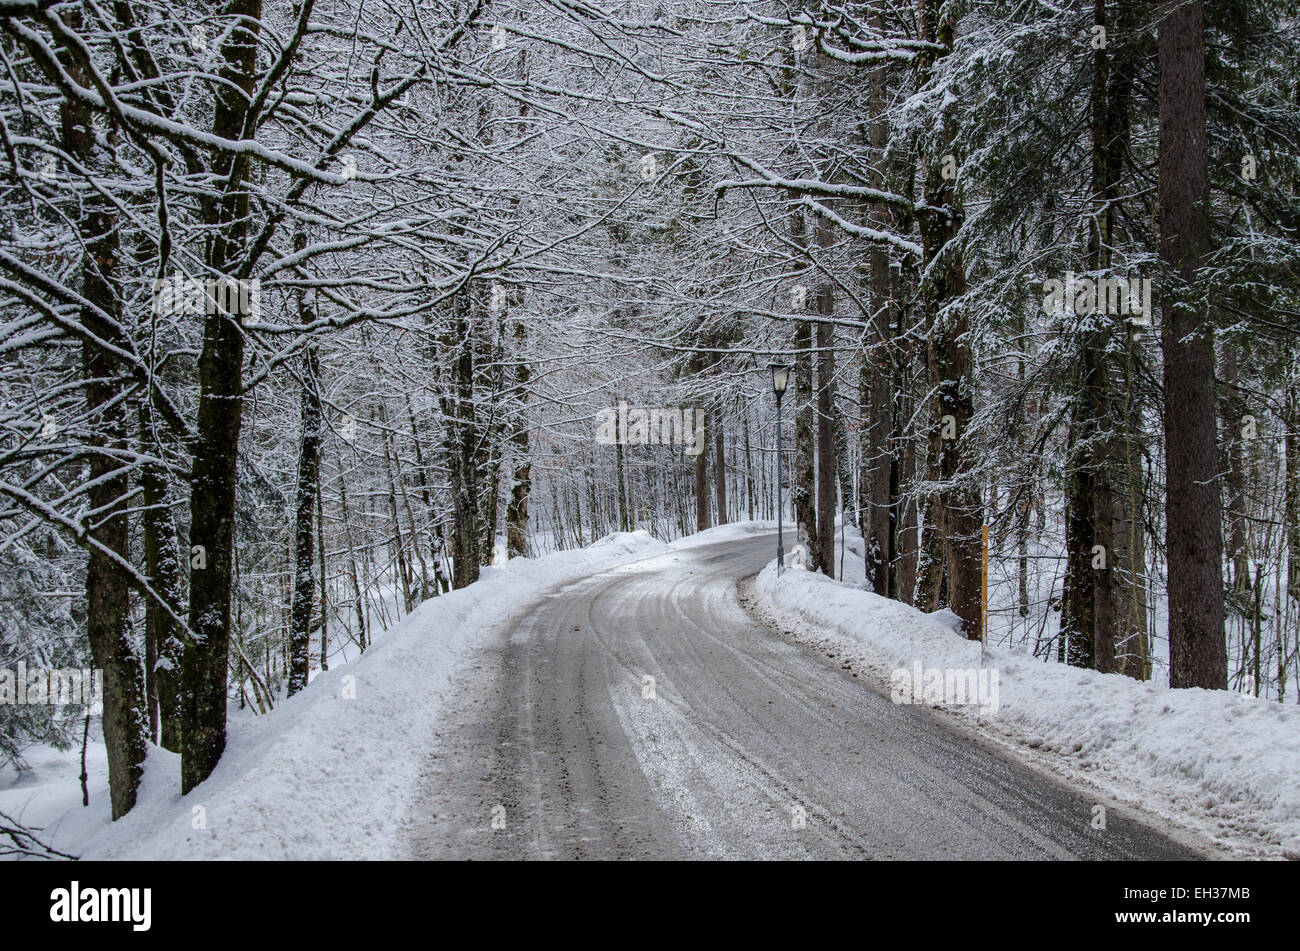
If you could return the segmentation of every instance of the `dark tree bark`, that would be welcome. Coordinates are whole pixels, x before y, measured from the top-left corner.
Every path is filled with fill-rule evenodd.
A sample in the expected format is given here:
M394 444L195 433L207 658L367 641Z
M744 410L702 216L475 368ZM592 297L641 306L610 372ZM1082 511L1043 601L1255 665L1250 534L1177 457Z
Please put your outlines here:
M145 598L146 637L153 646L149 669L153 674L149 695L152 715L156 708L159 744L171 752L181 752L182 721L180 682L184 644L181 628L177 621L152 598ZM181 585L184 567L180 551L165 474L152 465L145 465L140 473L145 507L142 515L145 564L151 589L179 615L183 604ZM141 407L142 432L148 429L147 410Z
M891 476L890 503L892 509L898 513L896 539L897 578L893 595L908 605L917 605L917 587L922 544L920 527L921 501L918 495L918 453L925 435L902 432L903 421L914 419L916 402L915 350L912 342L904 339L909 319L908 308L903 305L901 288L904 270L908 266L905 260L898 268L891 271L890 284L896 319L894 338L903 342L894 348L893 370L895 377L894 419L898 435L892 450L895 475Z
M108 762L112 819L118 819L134 807L146 752L149 721L140 655L129 628L129 579L122 564L130 555L126 498L130 489L125 463L116 455L127 451L129 422L121 384L125 371L119 359L89 341L82 348L85 408L91 431L86 503L94 515L87 525L89 545L86 577L87 631L94 666L103 671L102 721ZM121 250L117 219L111 204L96 192L86 196L76 223L83 250L80 266L81 292L88 305L81 308L80 321L89 333L123 350L131 349L121 323L122 307L114 288ZM61 135L65 151L85 167L96 168L92 109L79 100L65 100L60 107ZM61 52L60 64L80 86L90 85L75 57ZM65 21L73 31L81 27L81 11L70 10Z
M1283 465L1284 480L1283 487L1283 517L1287 538L1287 594L1295 603L1300 603L1300 386L1296 385L1294 370L1288 368L1286 388L1282 397L1282 425L1287 429L1282 441L1287 462Z
M715 455L714 472L715 491L719 525L726 524L728 520L727 509L727 490L726 481L727 475L724 444L724 433L720 416L717 416L714 428Z
M618 517L618 531L630 531L631 517L629 507L628 489L626 473L625 452L622 440L615 442L615 463L616 497Z
M531 488L530 441L526 410L528 390L531 379L531 368L525 357L527 334L526 327L522 319L514 323L513 334L516 360L513 397L514 417L511 439L514 452L512 484L506 514L507 536L507 558L526 557L528 549L528 505Z
M477 447L475 469L482 483L479 496L481 505L480 522L482 537L480 544L480 565L491 565L495 556L496 534L500 511L500 488L504 414L493 409L488 412L484 430L476 442ZM486 406L496 408L503 399L504 380L503 339L505 330L503 314L497 314L493 320L484 323L491 335L479 343L482 353L478 364L483 377L479 382Z
M813 335L810 322L801 319L795 323L794 344L796 355L793 377L795 401L794 412L795 429L793 470L790 481L791 504L796 524L796 543L804 546L811 556L817 539L815 454L813 383L813 363L811 353Z
M1073 666L1092 668L1094 663L1095 593L1096 573L1092 566L1094 538L1097 534L1092 508L1095 482L1087 462L1088 442L1080 435L1081 423L1074 419L1068 439L1066 486L1066 569L1064 581L1060 631L1066 645L1066 661ZM1081 379L1078 388L1081 394L1084 388Z
M943 597L944 565L942 532L938 523L938 502L933 496L923 503L924 517L920 519L916 530L919 537L919 545L916 558L915 606L926 612L933 612L945 604ZM933 481L938 471L927 463L928 481Z
M819 285L816 296L817 314L824 319L816 323L817 354L816 433L817 437L816 476L816 530L813 535L812 568L833 578L836 574L835 553L836 471L834 356L834 325L828 321L835 314L834 284L828 278ZM817 217L814 228L816 245L824 251L832 247L834 234L831 222L823 217Z
M917 478L916 448L910 440L899 448L898 468L899 472L898 489L891 494L891 504L897 509L903 502L903 486L907 489L906 499L898 532L898 549L896 590L893 595L905 604L917 605L917 595L918 562L921 550L919 502L914 492ZM905 415L899 412L899 419Z
M745 467L745 480L747 503L747 518L751 521L755 520L756 509L755 486L753 468L749 413L748 405L742 405L742 421Z
M320 490L320 457L323 423L323 417L319 394L319 358L316 346L312 344L307 349L303 363L303 378L300 396L300 437L296 484L295 509L294 582L290 612L291 627L289 644L290 664L287 692L291 696L305 688L308 682L312 616L315 598L313 512ZM304 290L297 293L298 318L301 325L309 325L314 315ZM300 252L306 247L306 233L300 229L294 233L294 250ZM322 625L324 621L323 589L322 585Z
M388 486L388 514L393 533L390 548L403 597L403 604L408 615L414 608L415 602L412 571L402 530L398 502L398 480L400 476L396 471L395 455L396 451L392 444L391 429L384 404L380 402L378 412L378 426L373 427L381 432L383 450L384 472Z
M1099 474L1095 466L1098 442L1103 438L1101 405L1106 397L1105 332L1098 326L1102 317L1094 313L1077 318L1079 324L1072 335L1078 342L1079 352L1072 388L1073 394L1066 452L1065 481L1066 572L1064 580L1060 630L1066 646L1067 663L1090 669L1100 658L1094 642L1099 620L1096 613L1100 575L1094 564L1094 545L1102 545L1104 558L1111 548L1096 514ZM1093 273L1101 266L1102 226L1096 216L1105 214L1105 148L1107 132L1105 91L1108 52L1105 48L1094 50L1090 109L1092 128L1092 173L1093 219L1089 236L1088 267ZM1105 27L1105 0L1094 0L1094 23Z
M527 416L528 389L531 381L531 365L526 361L527 339L526 323L521 319L515 321L512 332L516 360L513 396L514 420L510 438L514 452L512 480L506 515L507 558L524 557L528 554L529 500L532 485L531 472L530 439ZM515 77L521 81L527 78L527 50L521 50L518 55ZM520 103L519 115L522 120L529 115L528 107Z
M313 518L319 480L322 413L317 387L319 370L317 350L314 345L308 348L305 359L305 369L300 397L300 439L295 502L295 569L291 611L290 658L288 694L292 696L307 686L309 674L309 659L312 630L311 624L315 597Z
M462 292L453 300L451 333L446 348L451 354L451 381L442 401L446 435L445 447L449 471L453 521L451 545L453 560L453 587L459 590L479 578L481 537L476 445L479 436L474 403L474 379L475 363L468 293Z
M1239 375L1236 343L1228 340L1223 347L1222 374L1226 388L1220 399L1221 421L1226 444L1222 453L1222 470L1225 474L1227 495L1225 509L1227 525L1227 546L1228 564L1232 572L1232 588L1238 592L1249 591L1252 582L1247 548L1245 483L1246 473L1246 441L1242 433L1243 421L1247 414L1244 401L1235 387Z
M322 672L328 671L329 635L328 614L329 610L327 580L325 533L325 526L323 514L323 490L319 476L316 485L316 495L315 502L317 529L317 555L319 575L320 599L320 668Z
M836 468L834 360L833 348L834 326L828 322L820 322L817 329L818 356L817 431L817 539L813 568L831 577L836 575L835 552L835 516L837 508ZM824 285L819 294L819 310L824 317L833 314L833 292L829 285Z
M696 514L696 531L703 531L711 527L710 504L710 485L708 475L708 464L707 435L702 435L700 444L703 450L694 456L694 479ZM706 432L708 425L705 421Z
M1210 246L1209 191L1207 165L1203 4L1198 0L1182 0L1164 12L1159 28L1159 192L1161 256L1181 286L1164 296L1162 345L1165 362L1164 422L1167 477L1166 528L1168 563L1170 686L1227 689L1227 667L1223 604L1221 510L1217 465L1214 357L1208 310L1196 287L1196 272Z
M1119 434L1125 422L1112 386L1111 340L1123 326L1124 316L1104 313L1104 296L1098 293L1098 311L1082 317L1078 335L1080 350L1078 387L1072 411L1067 468L1067 572L1061 628L1068 641L1067 658L1070 663L1111 673L1116 667L1116 635L1125 627L1120 594L1120 547L1116 539L1117 487L1116 471L1119 467ZM1093 52L1093 78L1090 105L1092 132L1091 213L1087 259L1088 268L1096 279L1109 273L1117 206L1121 199L1121 168L1126 146L1128 84L1126 63L1118 62L1113 81L1110 44ZM1094 0L1094 23L1108 26L1106 0ZM1120 34L1127 34L1128 21L1123 15L1115 26Z
M1287 590L1290 600L1300 603L1300 386L1296 383L1293 370L1289 368L1288 377L1283 395L1284 453L1284 528L1288 553Z
M894 404L897 381L891 347L891 320L893 316L892 278L889 255L882 245L873 244L868 256L870 313L865 339L861 381L864 430L861 444L861 493L865 502L863 520L866 577L876 594L896 597L898 588L894 561L897 514L894 497L897 491L898 468L895 456ZM883 168L889 128L884 120L871 122L868 134L873 166ZM883 115L885 109L887 69L883 67L873 70L868 83L873 115ZM889 227L891 214L885 210L873 212L881 227ZM883 190L886 184L879 172L870 184ZM882 18L876 18L878 29Z
M814 412L813 400L812 327L807 320L795 320L793 345L796 357L792 376L794 395L794 449L792 470L789 477L791 507L795 522L795 545L801 545L811 554L816 538ZM802 210L796 208L790 213L789 226L791 241L799 248L807 248L806 222Z
M941 487L932 498L932 507L942 539L948 605L961 619L967 638L981 638L981 563L980 530L982 511L980 496L969 483L966 443L973 406L970 384L971 360L966 313L949 306L965 292L964 268L957 241L963 213L953 184L942 175L944 148L924 161L924 209L918 216L927 275L920 288L927 334L929 377L934 396L933 426L938 437L930 443L937 456L932 467ZM920 0L918 22L920 38L951 48L954 23L940 19L939 0ZM946 145L950 140L946 134L940 137Z
M225 748L237 460L243 401L242 370L244 339L237 317L216 309L205 317L202 349L198 362L199 402L191 500L191 545L203 548L202 569L192 557L189 624L195 637L186 639L183 670L182 792L186 794L210 775ZM241 138L255 84L262 0L231 0L225 12L239 24L226 35L219 52L221 82L216 86L213 134L232 141ZM223 184L222 197L207 203L203 214L212 231L207 262L213 273L230 276L246 245L251 202L246 186L251 158L246 154L214 154L213 180Z
M898 470L895 455L894 371L890 351L890 314L888 256L877 249L871 254L873 329L867 332L872 343L864 350L863 385L864 437L861 441L863 463L861 476L866 505L863 517L866 554L866 577L875 593L885 596L896 590L894 557L896 545L896 510L893 497L897 489ZM876 278L883 271L883 280Z

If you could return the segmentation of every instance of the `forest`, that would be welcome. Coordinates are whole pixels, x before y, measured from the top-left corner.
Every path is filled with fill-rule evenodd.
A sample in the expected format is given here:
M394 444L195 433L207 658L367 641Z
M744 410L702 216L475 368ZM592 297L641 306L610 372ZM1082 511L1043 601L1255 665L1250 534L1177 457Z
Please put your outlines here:
M1176 687L1239 692L1287 705L1300 699L1300 3L1290 0L226 0L0 0L0 669L102 670L102 716L80 706L0 701L0 764L23 769L25 749L105 744L114 819L132 810L150 747L180 753L182 793L202 784L222 758L231 716L267 714L332 664L349 662L422 603L474 584L486 568L644 529L664 542L727 523L784 518L787 559L924 611L951 610L968 638L1030 649L1034 658ZM849 526L863 539L865 576L847 577L836 546ZM778 405L772 367L790 376Z

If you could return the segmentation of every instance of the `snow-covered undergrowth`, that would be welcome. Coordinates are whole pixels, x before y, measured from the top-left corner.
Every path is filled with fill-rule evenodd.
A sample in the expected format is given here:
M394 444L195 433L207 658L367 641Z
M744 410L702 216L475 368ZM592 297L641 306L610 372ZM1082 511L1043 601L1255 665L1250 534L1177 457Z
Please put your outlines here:
M316 676L307 689L265 716L231 718L227 749L213 776L187 796L179 795L179 756L154 748L150 754L137 808L117 822L109 822L106 786L92 787L90 808L75 807L45 828L58 847L86 858L155 859L340 859L393 858L398 827L416 790L419 771L434 744L444 702L466 673L475 668L486 633L547 589L664 552L668 547L643 531L611 535L589 547L483 569L479 583L426 602L376 641L358 661Z
M930 614L807 570L789 569L778 577L773 562L754 581L762 611L798 639L838 653L888 691L894 671L922 668L966 670L982 666L999 671L999 701L996 712L982 712L977 704L943 705L981 734L1100 793L1098 803L1108 808L1138 806L1209 839L1231 854L1300 858L1300 709L1231 692L1194 689L1175 690L1034 658L1029 651L990 647L985 650L957 633L956 617L948 612Z

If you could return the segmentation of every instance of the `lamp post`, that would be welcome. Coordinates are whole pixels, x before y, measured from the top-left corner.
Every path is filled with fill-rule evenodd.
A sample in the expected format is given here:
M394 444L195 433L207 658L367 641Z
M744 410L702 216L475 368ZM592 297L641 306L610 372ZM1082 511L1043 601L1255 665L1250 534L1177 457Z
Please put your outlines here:
M783 534L783 477L782 454L782 424L781 401L787 387L790 368L788 365L773 363L770 367L777 411L777 476L778 498L778 540L777 551L778 575L784 567Z

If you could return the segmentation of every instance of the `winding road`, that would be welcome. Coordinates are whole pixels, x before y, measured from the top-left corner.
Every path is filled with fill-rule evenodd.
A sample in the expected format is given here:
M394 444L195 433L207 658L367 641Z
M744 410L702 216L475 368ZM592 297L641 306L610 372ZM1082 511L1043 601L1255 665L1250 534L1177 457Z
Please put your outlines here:
M405 822L407 854L416 859L941 859L1186 859L1197 855L1143 824L1112 813L1104 830L1092 828L1092 800L954 730L924 707L898 706L828 657L796 644L746 611L737 586L771 559L775 538L762 536L684 549L600 574L552 593L494 634L478 679L465 684L424 771L417 807Z

